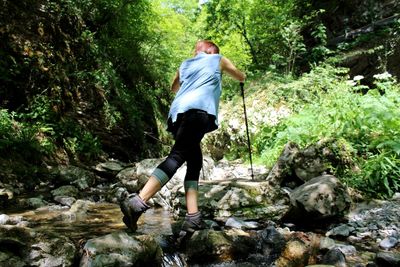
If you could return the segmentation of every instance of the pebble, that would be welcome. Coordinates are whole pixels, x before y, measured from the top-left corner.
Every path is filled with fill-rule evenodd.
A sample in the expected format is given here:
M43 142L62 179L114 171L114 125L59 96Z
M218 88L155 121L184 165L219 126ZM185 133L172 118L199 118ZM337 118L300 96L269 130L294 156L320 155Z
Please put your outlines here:
M379 246L384 249L389 249L395 247L398 243L399 242L396 238L392 237L388 237L384 239L379 243Z
M4 225L7 224L10 218L7 214L0 214L0 225Z

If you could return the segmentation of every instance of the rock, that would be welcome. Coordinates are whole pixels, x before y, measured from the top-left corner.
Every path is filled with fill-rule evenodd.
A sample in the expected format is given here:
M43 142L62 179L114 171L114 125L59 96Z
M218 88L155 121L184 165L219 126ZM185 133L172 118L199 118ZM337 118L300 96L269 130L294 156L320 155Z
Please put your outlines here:
M400 192L396 192L392 197L392 200L396 201L400 201Z
M72 185L76 186L79 190L85 190L93 186L96 180L96 176L91 172L81 168L74 166L60 166L52 172L52 175L54 182L63 185Z
M321 156L319 152L317 146L311 145L298 153L294 161L295 163L293 168L298 178L299 178L303 181L308 181L313 178L321 175L328 169L328 165L326 161Z
M388 237L386 238L379 243L379 246L384 249L390 249L396 246L399 242L399 240L397 238L393 237Z
M376 262L379 267L396 267L400 266L400 253L398 252L379 252L376 257Z
M346 224L342 224L330 230L326 233L326 236L347 237L355 230L355 228L347 225Z
M73 242L66 237L61 236L59 237L53 237L39 236L35 238L35 242L31 245L31 249L29 253L28 260L30 266L43 266L50 267L69 266L73 266L77 251L77 250Z
M62 186L58 188L51 191L51 194L55 197L59 196L70 197L74 197L76 198L79 192L77 188L75 186L69 185L65 185L67 186Z
M225 226L240 229L255 229L259 227L259 224L256 222L247 222L234 217L231 217L226 221Z
M130 167L125 169L124 169L118 173L116 177L128 191L132 193L134 192L138 192L144 185L147 181L148 180L148 176L144 175L138 175L137 172L137 168L135 167Z
M319 246L320 250L329 250L333 248L336 244L335 240L332 239L328 237L321 237L320 241L320 245Z
M83 249L84 252L80 262L80 267L109 266L157 266L161 265L161 249L154 239L153 237L147 235L133 236L129 235L125 232L115 232L110 234L88 240Z
M199 186L199 207L202 213L205 218L214 219L225 221L230 217L235 217L241 219L251 220L266 219L280 219L285 215L289 207L284 201L289 199L282 197L278 197L280 198L275 205L273 203L280 193L272 189L267 181L235 180L231 181L202 181ZM186 209L185 205L183 185L180 185L178 189L173 190L171 197L171 204L176 215L180 217L184 215Z
M185 245L185 252L188 258L188 263L200 263L202 264L214 262L225 262L233 260L245 259L250 253L255 251L257 245L255 239L248 234L240 230L233 229L225 232L223 231L216 231L207 229L207 230L196 231L191 238Z
M126 168L127 164L124 163L116 160L109 160L111 161L104 162L97 164L94 168L95 170L101 173L107 173L107 176L111 176L110 177L114 176L119 172Z
M262 231L259 235L260 239L262 254L268 257L270 262L274 261L278 258L282 251L285 246L286 242L284 236L273 226L268 226L267 228Z
M342 244L338 244L333 248L338 249L346 256L351 256L356 254L357 252L356 248L355 247L351 245Z
M40 197L35 197L37 198L31 198L27 199L27 206L35 209L43 207L48 205L49 204Z
M10 200L14 198L14 194L11 190L4 188L0 188L0 198L4 198L6 200Z
M323 264L332 265L336 267L347 267L346 262L346 260L345 256L341 250L337 248L332 248L334 249L330 249L323 257L321 263Z
M316 265L308 265L304 267L338 267L334 265L319 264L314 264Z
M10 218L11 217L6 214L0 214L0 225L4 225L8 223L10 219Z
M307 246L302 240L298 239L292 239L287 242L280 257L275 261L275 265L278 267L298 267L305 266L307 263L310 256L310 254L309 250Z
M320 219L324 219L339 216L343 216L344 213L348 211L351 201L350 197L342 183L335 177L331 175L324 175L312 179L294 190L290 194L291 210L290 215L293 220L305 221L302 219L312 217L314 221Z
M27 228L15 226L0 226L0 266L33 266L26 262L26 257L28 252L30 248L30 244L34 236Z
M0 251L0 266L9 267L23 267L27 266L27 264L24 260L17 256L16 256L9 252L6 252Z
M285 146L280 156L277 161L268 175L266 179L273 187L279 187L287 177L293 176L293 172L292 167L294 163L294 159L299 152L299 148L297 144L289 142Z
M57 196L55 196L54 199L56 202L65 206L71 207L76 201L77 200L73 197Z

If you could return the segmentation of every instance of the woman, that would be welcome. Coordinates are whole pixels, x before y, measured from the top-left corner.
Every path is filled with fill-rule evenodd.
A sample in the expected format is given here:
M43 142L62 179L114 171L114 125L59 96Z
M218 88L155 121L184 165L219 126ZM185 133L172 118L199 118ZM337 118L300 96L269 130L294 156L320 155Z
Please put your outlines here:
M218 128L218 109L221 92L221 85L222 73L226 73L240 82L244 82L246 76L234 66L230 60L220 55L218 46L207 40L202 40L197 42L195 46L194 57L183 62L176 74L171 87L172 91L177 93L171 106L168 118L168 130L173 134L175 142L168 157L156 168L139 194L132 194L121 202L121 209L124 215L123 220L127 227L134 231L137 229L137 221L141 214L150 207L145 203L168 182L183 163L187 162L187 170L184 183L187 212L181 231L192 233L196 230L206 228L201 218L201 214L198 208L198 182L203 159L200 144L205 134Z

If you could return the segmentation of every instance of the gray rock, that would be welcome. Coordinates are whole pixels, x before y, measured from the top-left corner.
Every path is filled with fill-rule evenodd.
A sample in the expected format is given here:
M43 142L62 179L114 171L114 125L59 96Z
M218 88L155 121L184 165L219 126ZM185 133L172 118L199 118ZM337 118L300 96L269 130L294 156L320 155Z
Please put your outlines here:
M27 266L27 263L21 258L9 252L6 252L0 251L0 266L9 267L23 267Z
M11 217L6 214L0 214L0 225L3 225L8 223L10 218Z
M91 172L81 168L74 166L61 166L52 172L52 176L56 183L64 185L73 185L82 190L88 189L89 187L93 186L96 180L96 176Z
M144 185L147 181L149 176L143 175L144 174L138 175L137 172L137 168L135 167L130 167L125 169L124 169L117 174L117 178L129 192L133 193L134 192L138 192Z
M74 262L76 256L77 250L73 242L66 237L61 236L59 237L52 237L40 236L35 238L35 242L31 245L31 249L29 253L28 260L30 266L42 266L51 267L68 266L72 266Z
M301 220L305 217L311 216L315 219L323 219L338 216L342 216L350 208L351 199L344 185L335 177L331 175L324 175L312 179L294 190L290 194L290 199L293 217L294 216Z
M65 206L71 207L76 201L77 200L73 197L57 196L55 196L54 199L56 202L61 204Z
M214 261L218 262L225 261L230 262L228 261L235 259L245 259L250 253L256 249L256 241L246 233L240 230L233 229L225 232L223 231L206 230L196 231L186 245L184 250L189 260L189 262L205 264Z
M109 266L159 266L161 262L161 249L154 239L153 237L145 235L137 236L131 236L124 232L115 232L110 234L88 240L83 248L84 252L80 262L80 267Z
M335 240L332 239L328 237L321 237L320 241L320 245L319 246L321 250L329 250L333 248L336 244Z
M400 253L398 252L379 252L376 257L376 262L379 267L396 267L400 266Z
M341 250L336 248L332 248L334 249L330 249L323 257L321 263L326 264L333 265L336 267L347 267L346 262L345 256Z
M69 185L65 185L67 186L62 186L58 188L51 191L51 194L55 197L59 196L70 197L74 197L76 198L79 192L77 188L75 186Z
M348 245L338 244L334 247L340 250L344 255L348 256L355 255L357 252L356 248L354 246L350 245Z
M31 198L27 199L27 203L28 207L34 208L37 209L35 208L40 208L45 206L49 204L41 198L39 197L35 197L37 198Z
M240 229L255 229L259 227L259 224L256 222L249 222L233 217L231 217L226 221L225 226Z
M379 246L384 249L390 249L396 246L399 242L399 240L397 238L393 237L388 237L384 239L379 243Z
M347 237L355 230L354 228L345 224L342 224L330 230L326 233L326 236Z
M260 234L262 254L268 257L270 257L269 258L271 262L277 259L281 253L281 252L285 246L286 240L285 242L285 237L273 226L268 226L267 228L263 230Z

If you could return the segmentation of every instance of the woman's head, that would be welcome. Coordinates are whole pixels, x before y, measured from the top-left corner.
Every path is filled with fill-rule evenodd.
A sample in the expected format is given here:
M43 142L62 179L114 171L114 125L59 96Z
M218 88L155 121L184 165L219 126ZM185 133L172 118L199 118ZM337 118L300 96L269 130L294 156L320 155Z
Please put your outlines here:
M207 40L201 40L197 42L195 46L195 55L196 55L201 52L204 52L208 54L219 54L219 48L216 44L211 41Z

